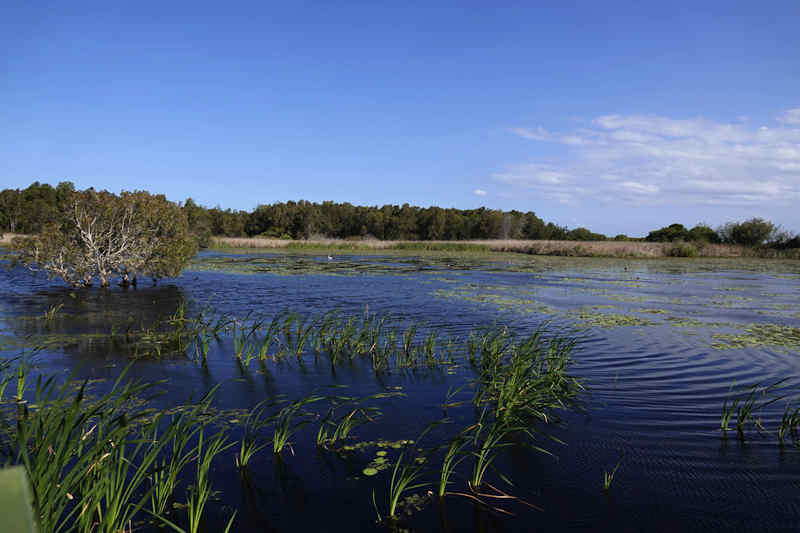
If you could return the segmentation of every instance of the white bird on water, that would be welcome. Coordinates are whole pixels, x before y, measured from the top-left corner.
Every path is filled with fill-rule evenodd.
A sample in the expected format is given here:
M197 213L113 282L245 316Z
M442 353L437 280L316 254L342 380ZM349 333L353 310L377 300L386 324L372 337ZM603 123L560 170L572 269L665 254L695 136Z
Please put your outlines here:
M330 261L334 259L330 254L329 256L328 254L327 259Z

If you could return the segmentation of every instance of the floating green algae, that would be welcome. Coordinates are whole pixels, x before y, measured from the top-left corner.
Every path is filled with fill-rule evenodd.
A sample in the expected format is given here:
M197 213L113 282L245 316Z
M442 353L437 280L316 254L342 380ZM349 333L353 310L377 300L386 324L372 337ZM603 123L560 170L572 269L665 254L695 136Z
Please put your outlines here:
M400 449L406 446L414 444L414 440L400 440L396 441L380 440L375 441L363 441L345 445L340 448L341 451L352 452L361 450L372 447L377 447L385 449L389 448L394 449Z
M462 289L451 290L439 289L433 292L435 297L439 298L456 299L467 302L493 305L501 311L510 311L528 313L555 314L557 310L532 298L524 298L513 296L509 294L501 294L484 291L484 287L479 290L462 288ZM534 292L532 291L519 290L514 294L524 294ZM504 292L513 289L504 287Z
M632 326L649 326L656 325L657 323L643 318L631 315L596 312L583 310L575 312L570 312L569 315L580 322L583 327L602 328L610 328Z
M609 294L605 296L608 299L614 301L626 303L641 303L653 301L649 298L640 296L632 296L617 294Z
M737 349L753 347L771 346L795 350L800 349L800 328L793 327L776 324L752 324L743 328L743 333L735 334L718 333L711 336L717 341L712 343L712 347L718 349Z

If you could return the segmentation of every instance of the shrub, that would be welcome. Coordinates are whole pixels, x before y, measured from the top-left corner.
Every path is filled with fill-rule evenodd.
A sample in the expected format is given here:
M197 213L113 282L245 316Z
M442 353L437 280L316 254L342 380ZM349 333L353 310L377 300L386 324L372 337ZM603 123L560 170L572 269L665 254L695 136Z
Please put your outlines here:
M673 257L696 257L698 249L693 245L689 243L683 242L676 242L668 249L667 254Z
M721 241L720 237L716 231L707 225L703 224L698 224L690 230L688 232L690 240L712 243L720 243Z
M650 232L645 239L647 242L662 242L685 241L691 239L689 231L681 224L676 223Z
M737 223L728 223L719 228L718 232L723 241L727 243L744 245L749 246L756 246L764 244L776 235L778 231L778 227L774 224L762 218L753 218L746 221Z

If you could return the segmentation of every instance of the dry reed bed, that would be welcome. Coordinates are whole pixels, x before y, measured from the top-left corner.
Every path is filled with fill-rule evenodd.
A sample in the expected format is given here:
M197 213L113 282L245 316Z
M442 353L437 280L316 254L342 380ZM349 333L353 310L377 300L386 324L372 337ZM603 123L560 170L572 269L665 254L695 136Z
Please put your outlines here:
M689 243L685 244L641 242L637 241L559 241L537 240L476 240L454 241L400 241L327 239L309 240L295 240L263 238L257 237L249 238L213 237L211 247L220 248L288 249L321 248L362 250L430 250L453 251L491 251L525 253L539 255L629 257L657 257L680 256L717 257L739 257L743 255L743 247L734 245Z

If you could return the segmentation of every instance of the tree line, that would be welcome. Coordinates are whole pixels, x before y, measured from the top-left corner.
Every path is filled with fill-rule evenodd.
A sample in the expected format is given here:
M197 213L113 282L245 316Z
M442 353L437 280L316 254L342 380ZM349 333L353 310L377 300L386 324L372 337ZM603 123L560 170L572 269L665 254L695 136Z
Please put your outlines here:
M260 236L278 238L306 239L318 236L333 238L373 238L386 240L534 239L555 240L605 240L606 236L583 228L572 229L542 220L534 212L506 211L484 208L463 210L454 208L420 207L408 205L359 206L328 201L317 203L302 200L260 205L251 212L201 206L189 197L181 206L191 230L203 246L211 236L247 237ZM62 182L55 186L35 182L25 189L6 189L0 192L0 231L25 234L39 233L43 227L57 217L63 203L76 190L71 182Z
M651 242L697 242L720 243L750 246L765 246L778 249L800 248L800 235L794 235L782 229L777 225L762 218L753 218L740 222L730 222L720 226L716 230L704 224L699 224L689 229L677 223L650 232L644 240Z
M622 240L660 242L680 241L741 244L751 246L770 246L776 248L800 248L800 238L782 230L771 222L758 218L727 224L715 229L701 223L689 229L677 223L652 231L644 239L618 235L612 238L582 227L572 229L542 220L535 212L507 211L486 208L464 209L403 205L357 206L349 203L294 201L260 205L251 211L204 207L189 198L180 207L190 231L195 237L199 246L207 246L212 236L247 237L259 236L275 238L304 239L319 237L350 239L369 238L384 240L447 240L492 239L570 240L583 241ZM72 182L62 182L55 186L35 182L25 189L7 189L0 192L0 231L27 234L40 233L45 226L59 217L65 203L76 192Z

